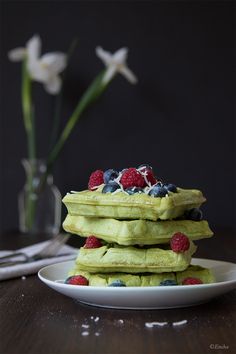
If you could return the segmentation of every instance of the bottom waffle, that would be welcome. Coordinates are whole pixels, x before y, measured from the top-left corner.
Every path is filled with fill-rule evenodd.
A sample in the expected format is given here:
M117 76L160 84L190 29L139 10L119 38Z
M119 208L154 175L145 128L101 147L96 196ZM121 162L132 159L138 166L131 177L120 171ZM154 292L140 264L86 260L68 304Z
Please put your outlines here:
M68 276L81 275L85 277L88 281L90 286L111 286L115 283L122 282L123 286L137 286L142 287L149 286L172 285L182 285L186 278L196 278L200 280L203 284L213 283L215 281L214 276L210 269L209 269L194 265L190 265L185 271L177 272L167 272L158 274L148 273L135 274L119 273L108 273L104 274L100 273L90 273L81 269L75 265L75 268L69 272Z

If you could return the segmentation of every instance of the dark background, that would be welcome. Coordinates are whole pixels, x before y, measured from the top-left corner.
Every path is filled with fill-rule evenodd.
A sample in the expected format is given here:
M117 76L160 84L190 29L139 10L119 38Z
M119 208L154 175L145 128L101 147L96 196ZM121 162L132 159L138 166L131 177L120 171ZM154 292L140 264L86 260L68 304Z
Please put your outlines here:
M9 63L7 53L10 49L23 45L35 33L40 34L43 42L42 52L59 50L66 52L74 36L79 38L79 44L72 58L67 75L63 102L62 125L66 122L82 92L103 66L95 54L95 47L99 45L112 52L123 46L130 47L128 63L139 79L138 85L132 86L121 76L117 77L103 97L81 120L68 141L54 168L54 180L63 195L68 191L86 188L89 175L95 169L118 168L136 166L142 163L148 163L152 165L158 177L186 188L200 188L208 200L203 210L213 230L217 228L233 229L235 216L234 201L235 192L234 157L234 125L233 106L234 98L233 83L234 9L233 2L99 2L60 1L28 2L2 2L1 5L1 73L0 140L1 167L0 174L0 231L18 229L17 195L24 183L24 172L20 161L26 154L26 142L21 113L20 98L20 64ZM53 99L36 83L35 90L38 148L38 157L46 156L52 125Z

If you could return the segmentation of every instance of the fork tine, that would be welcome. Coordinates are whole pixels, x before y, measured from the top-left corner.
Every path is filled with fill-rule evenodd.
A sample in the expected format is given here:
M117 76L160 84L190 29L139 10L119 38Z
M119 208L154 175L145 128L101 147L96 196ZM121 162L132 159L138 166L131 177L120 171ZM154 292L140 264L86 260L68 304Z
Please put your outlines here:
M52 255L56 254L58 250L62 247L62 245L66 243L70 236L70 234L58 234L48 245L39 252L39 256L44 257L48 255Z
M60 234L56 236L48 246L47 251L53 254L55 254L57 251L62 245L66 243L70 236L69 234Z

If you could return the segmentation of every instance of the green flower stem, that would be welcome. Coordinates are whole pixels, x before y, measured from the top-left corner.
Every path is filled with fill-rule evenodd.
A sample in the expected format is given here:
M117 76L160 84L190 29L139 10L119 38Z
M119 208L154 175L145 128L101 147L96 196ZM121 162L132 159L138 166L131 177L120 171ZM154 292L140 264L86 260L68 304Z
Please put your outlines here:
M36 209L37 201L37 193L34 187L34 181L37 167L36 162L36 160L31 160L27 159L22 161L26 171L26 175L25 196L25 205L24 210L25 216L24 214L25 222L25 230L30 233L33 229L34 222Z
M26 65L26 60L23 61L22 76L22 105L24 124L27 136L28 148L28 158L31 159L35 159L36 154L35 139L35 130L34 117L32 103L32 83Z
M36 156L35 137L35 130L34 117L32 103L32 83L27 68L27 63L24 59L22 70L22 105L24 125L27 137L28 153L28 158L30 161L34 161ZM26 228L29 230L32 228L35 212L35 199L33 199L33 188L34 168L32 162L32 170L27 175L26 184L25 219Z
M82 113L98 99L106 89L108 85L103 83L104 69L94 80L82 96L73 113L69 119L59 139L52 150L47 160L47 173L49 173L54 162L57 158L65 143L79 119L81 118Z

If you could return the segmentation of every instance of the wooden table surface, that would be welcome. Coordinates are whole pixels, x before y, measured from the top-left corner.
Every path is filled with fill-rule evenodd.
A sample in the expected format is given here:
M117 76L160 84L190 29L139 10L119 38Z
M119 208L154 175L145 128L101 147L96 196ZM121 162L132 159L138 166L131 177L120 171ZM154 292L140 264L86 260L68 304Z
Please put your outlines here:
M83 305L50 289L38 279L36 275L31 275L24 280L20 278L0 282L0 354L113 354L175 354L236 353L235 327L236 313L236 291L232 291L205 304L187 308L163 310L121 310L107 309ZM235 262L235 236L232 232L220 231L213 239L198 241L197 257L202 257ZM12 249L32 243L33 239L13 234L0 236L0 249ZM169 323L162 327L146 328L145 323L156 321ZM175 326L173 323L185 320L185 324Z

